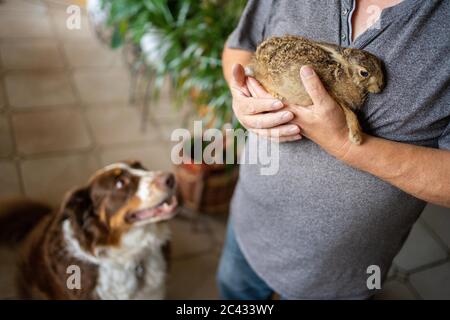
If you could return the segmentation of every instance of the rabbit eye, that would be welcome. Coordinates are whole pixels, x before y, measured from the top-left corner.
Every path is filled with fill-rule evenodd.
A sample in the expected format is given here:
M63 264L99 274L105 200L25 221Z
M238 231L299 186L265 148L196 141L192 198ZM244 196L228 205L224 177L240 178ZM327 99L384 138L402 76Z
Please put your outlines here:
M368 72L364 70L360 70L359 72L360 76L365 77L363 78L367 78L369 75L369 73Z

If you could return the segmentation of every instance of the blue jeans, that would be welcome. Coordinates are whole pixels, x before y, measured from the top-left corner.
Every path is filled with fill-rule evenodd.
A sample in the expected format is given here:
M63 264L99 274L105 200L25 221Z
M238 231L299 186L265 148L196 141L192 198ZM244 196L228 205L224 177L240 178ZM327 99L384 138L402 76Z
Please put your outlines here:
M218 286L221 298L223 299L242 300L266 300L270 299L274 291L258 276L248 263L243 255L235 238L232 222L230 218L228 225L226 238L219 266L217 278Z

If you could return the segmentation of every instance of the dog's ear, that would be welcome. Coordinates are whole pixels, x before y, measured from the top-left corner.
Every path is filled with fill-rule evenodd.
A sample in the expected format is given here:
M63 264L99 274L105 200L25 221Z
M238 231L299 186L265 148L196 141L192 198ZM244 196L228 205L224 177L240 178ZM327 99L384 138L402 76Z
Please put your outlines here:
M82 212L87 212L92 210L92 201L90 195L90 188L86 187L81 188L71 191L65 195L65 199L63 202L61 210L65 219L71 216L78 215Z
M94 247L100 240L103 233L100 231L106 227L102 226L96 215L95 207L92 200L90 187L84 187L73 191L68 194L62 208L63 216L65 219L69 219L75 234L81 246L90 251L93 252Z

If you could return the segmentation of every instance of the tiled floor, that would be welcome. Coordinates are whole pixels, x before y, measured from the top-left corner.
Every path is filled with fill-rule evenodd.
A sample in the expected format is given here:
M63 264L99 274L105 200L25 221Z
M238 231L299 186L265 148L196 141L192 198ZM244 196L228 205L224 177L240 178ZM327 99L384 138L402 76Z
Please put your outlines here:
M7 0L0 4L0 197L21 194L57 205L65 191L84 182L93 171L103 165L122 159L139 159L149 167L156 169L171 169L169 133L180 124L179 116L171 110L170 97L166 95L154 106L153 123L149 123L146 133L140 132L140 113L138 107L128 105L129 74L122 64L121 55L99 44L91 32L84 16L81 30L68 30L65 26L66 16L64 3L71 1ZM450 299L450 210L430 206L416 225L402 251L397 257L390 276L378 298L383 299ZM214 279L225 228L225 218L201 216L181 216L172 221L173 237L173 256L169 282L169 298L218 298ZM0 247L0 297L11 297L11 252Z

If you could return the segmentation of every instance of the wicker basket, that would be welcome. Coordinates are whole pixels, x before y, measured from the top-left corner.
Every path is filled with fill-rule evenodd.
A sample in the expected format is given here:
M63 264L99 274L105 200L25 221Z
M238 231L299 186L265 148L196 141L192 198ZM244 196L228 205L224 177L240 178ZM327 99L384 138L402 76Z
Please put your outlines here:
M177 177L179 194L184 206L192 210L199 212L213 214L223 214L228 212L230 203L238 177L238 165L230 166L216 164L212 165L200 164L182 164L175 167L175 173Z

